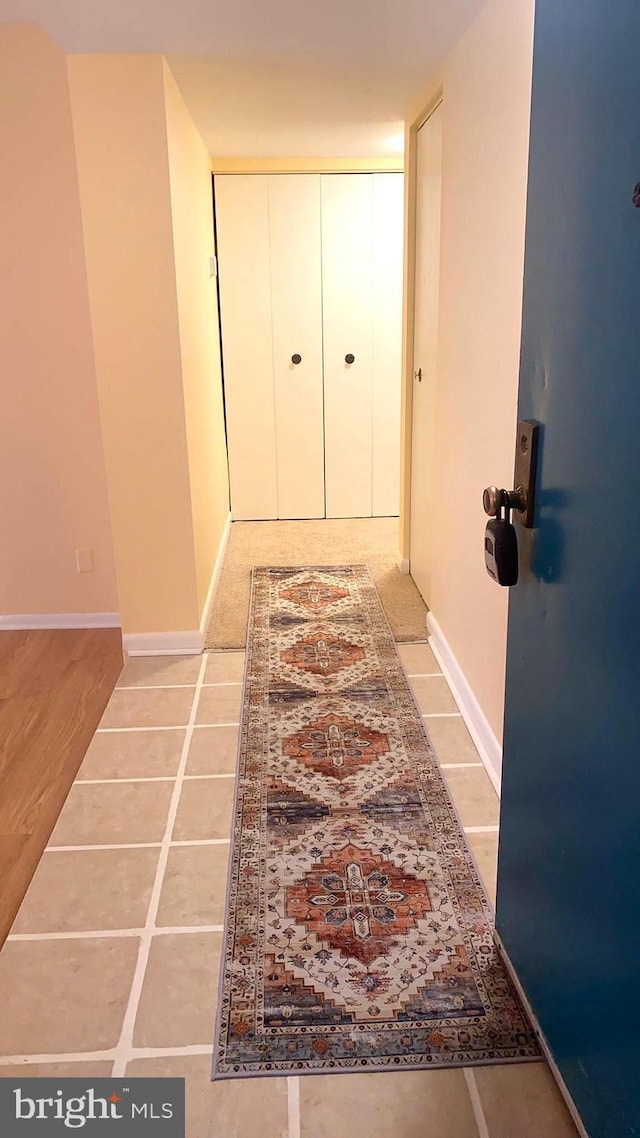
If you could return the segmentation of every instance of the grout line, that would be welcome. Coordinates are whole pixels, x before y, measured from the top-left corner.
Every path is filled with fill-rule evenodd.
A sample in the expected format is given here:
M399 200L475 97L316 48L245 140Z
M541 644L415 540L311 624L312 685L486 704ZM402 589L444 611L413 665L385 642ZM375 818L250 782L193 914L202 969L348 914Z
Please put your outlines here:
M11 934L6 938L8 942L21 942L92 939L140 937L144 930L140 927L121 930L72 931Z
M201 780L232 779L236 777L234 772L232 773L202 774L191 774L183 776L185 781Z
M221 839L215 838L217 839L202 839L180 840L172 840L170 844L173 847L197 846L220 845L230 845L230 838Z
M231 722L184 724L167 726L149 725L145 726L113 727L109 728L101 727L97 728L96 734L109 733L154 731L185 731L190 728L192 731L204 728L239 727L239 721Z
M442 677L444 673L440 672L433 672L429 673L407 673L407 678L411 680L411 679L416 678L427 678Z
M114 843L79 845L51 845L45 849L44 853L114 850L139 849L146 848L161 848L162 842L134 842L132 843ZM169 846L230 845L230 838L222 839L208 839L170 840Z
M199 730L205 728L209 729L210 728L233 727L239 727L240 723L237 721L228 722L214 723L204 724L196 723L194 726L194 730Z
M175 775L171 776L153 776L131 777L115 778L93 779L76 779L73 785L75 786L128 783L146 783L169 782L175 781Z
M469 1068L464 1068L464 1075L474 1116L478 1131L479 1138L490 1138L488 1126L480 1098L474 1072Z
M79 785L84 786L119 784L154 783L165 782L175 782L176 775L170 776L149 776L95 779L76 779L74 787ZM191 774L183 776L185 780L204 779L219 779L234 778L236 773L220 773L216 774Z
M36 941L69 940L140 937L145 934L145 928L138 928L125 929L91 930L11 934L7 937L7 941L25 942ZM197 933L220 933L224 931L224 925L195 925L191 926L154 926L150 933L151 937L167 935L183 935Z
M134 842L132 843L110 843L96 844L74 845L48 845L43 853L73 852L86 851L120 850L149 848L160 848L161 842Z
M440 769L461 769L485 767L482 762L455 762L451 763L439 763Z
M195 686L194 682L189 684L169 684L147 685L117 685L113 693L121 691L146 691L151 690L156 691L182 689L194 689Z
M177 815L182 786L207 661L207 657L203 654L201 662L173 790L148 909L144 932L141 937L138 958L119 1040L114 1058L113 1077L119 1077L123 1075L133 1047L133 1037L152 941L152 931L155 925L174 824Z
M195 682L188 684L152 684L148 685L138 684L117 686L113 692L124 691L151 691L174 690L178 689L182 690L195 688ZM219 687L242 686L242 681L212 681L208 682L203 682L202 687Z
M499 825L486 825L484 826L464 826L463 829L465 833L499 833Z
M187 935L201 933L220 933L224 932L224 925L220 924L214 924L210 925L174 926L154 926L152 936L175 935Z
M455 713L422 713L422 718L462 718L460 711Z
M168 727L97 727L96 735L116 735L120 732L125 731L187 731L187 724L179 724L178 726ZM194 731L198 731L203 727L239 727L241 724L237 723L194 723Z
M288 1103L288 1138L300 1138L301 1132L300 1105L300 1081L298 1076L288 1076L287 1081Z
M186 725L182 724L180 725L158 726L149 725L143 726L98 727L95 734L110 733L132 732L153 731L185 731Z
M33 1064L50 1064L114 1060L116 1053L116 1048L90 1052L77 1052L50 1054L29 1054L0 1056L0 1065L13 1066L27 1066ZM212 1044L202 1045L195 1044L169 1048L132 1048L129 1061L142 1058L159 1058L198 1055L213 1055Z

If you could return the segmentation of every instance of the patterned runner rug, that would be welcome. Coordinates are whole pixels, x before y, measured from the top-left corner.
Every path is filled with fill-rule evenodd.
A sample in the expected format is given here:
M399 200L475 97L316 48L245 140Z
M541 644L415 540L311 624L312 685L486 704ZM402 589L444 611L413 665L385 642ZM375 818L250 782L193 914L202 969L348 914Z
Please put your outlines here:
M227 916L216 1036L215 1077L350 1070L442 1067L540 1058L536 1041L493 943L491 910L416 706L367 566L254 569Z

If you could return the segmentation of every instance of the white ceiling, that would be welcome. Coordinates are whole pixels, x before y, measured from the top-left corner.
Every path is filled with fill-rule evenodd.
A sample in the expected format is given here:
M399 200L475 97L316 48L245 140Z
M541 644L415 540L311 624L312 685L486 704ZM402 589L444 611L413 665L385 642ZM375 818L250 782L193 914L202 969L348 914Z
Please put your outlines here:
M401 132L403 118L416 103L439 64L482 6L485 0L318 0L312 5L309 0L0 0L0 20L30 20L43 25L67 52L160 52L166 55L196 123L212 154L220 156L377 156L391 153L391 140Z

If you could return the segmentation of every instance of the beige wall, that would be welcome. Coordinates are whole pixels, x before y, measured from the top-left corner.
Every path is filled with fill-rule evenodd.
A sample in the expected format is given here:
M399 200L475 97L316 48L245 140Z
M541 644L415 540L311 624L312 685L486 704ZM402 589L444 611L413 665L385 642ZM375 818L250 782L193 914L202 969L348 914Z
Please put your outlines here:
M210 157L191 119L173 76L165 62L164 77L170 185L181 358L194 538L198 609L202 614L213 569L229 512L229 492L222 392L216 281L210 274L209 258L214 254L211 163Z
M443 87L443 187L438 382L436 425L436 544L433 561L432 611L499 741L502 737L508 591L497 587L486 574L483 559L483 537L486 520L481 503L482 489L489 484L512 486L520 343L533 30L534 0L490 0L446 62L438 81Z
M211 240L204 218L204 198L210 191L210 170L205 168L196 138L159 55L73 56L68 60L98 380L102 412L119 590L124 632L135 633L197 630L227 501L220 420L219 372L211 282L206 273ZM194 242L203 240L199 258ZM210 330L205 327L208 314L213 318Z
M113 612L118 608L87 289L77 177L65 57L45 34L34 26L0 25L0 148L2 171L0 179L0 255L2 262L0 289L0 614ZM77 573L75 549L93 549L94 572Z

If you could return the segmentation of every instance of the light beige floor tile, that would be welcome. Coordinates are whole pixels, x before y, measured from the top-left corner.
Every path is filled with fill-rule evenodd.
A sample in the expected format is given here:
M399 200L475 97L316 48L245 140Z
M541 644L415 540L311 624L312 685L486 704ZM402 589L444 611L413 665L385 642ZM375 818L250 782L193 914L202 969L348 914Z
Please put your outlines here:
M186 774L219 774L236 772L239 728L235 727L202 727L194 731L189 750L186 770Z
M454 718L430 719L425 722L425 726L436 752L439 763L479 763L481 760L464 722L461 718Z
M174 786L173 782L144 782L97 785L74 783L51 838L50 845L77 845L160 841L164 835L169 805Z
M183 747L185 731L178 729L169 731L153 730L134 732L123 731L119 732L99 733L94 736L78 774L78 780L172 776L176 774Z
M159 686L179 684L194 685L198 679L202 657L198 655L185 656L129 657L117 684L118 688L130 686Z
M437 713L454 713L459 712L444 677L435 677L428 677L416 678L410 681L418 705L422 714Z
M475 1068L473 1072L486 1121L490 1138L577 1138L577 1131L553 1079L546 1063L527 1063Z
M111 1077L113 1066L112 1061L78 1061L78 1062L42 1064L0 1065L0 1078L74 1078L96 1078Z
M479 1138L463 1073L460 1069L443 1071L348 1074L300 1078L301 1138Z
M195 688L158 688L151 690L132 690L126 691L117 689L113 692L100 724L100 728L146 727L179 726L186 725L190 715Z
M235 783L235 779L224 779L200 780L196 779L184 782L172 837L176 840L188 840L218 838L230 838L231 822Z
M156 922L157 926L189 926L203 924L222 924L224 920L229 846L189 846L170 849Z
M240 718L242 690L241 684L232 686L204 687L201 691L196 720L197 723L205 724L226 723L238 723Z
M126 1074L132 1077L176 1077L185 1079L187 1119L186 1138L258 1138L288 1138L288 1101L286 1080L282 1078L241 1079L211 1082L211 1059L208 1055L157 1059L135 1060L128 1065Z
M207 665L204 680L205 684L224 682L235 682L244 680L245 651L225 651L208 653L207 658Z
M36 1054L93 1051L113 1047L118 1042L139 949L139 937L119 938L7 942L0 955L0 999L2 1006L0 1021L0 1054Z
M484 768L444 769L443 773L459 817L463 826L497 825L499 821L499 800Z
M497 859L498 861L498 833L481 834L467 834L466 839L476 862L482 880L487 894L494 908L496 903Z
M441 673L441 668L428 644L413 644L398 645L398 651L406 671L410 674L415 673L421 674L426 673Z
M171 1047L192 1044L212 1044L213 1040L221 935L212 933L169 934L155 937L152 943L134 1033L134 1046Z
M159 855L157 849L44 853L12 929L12 933L79 931L134 928L144 926Z

